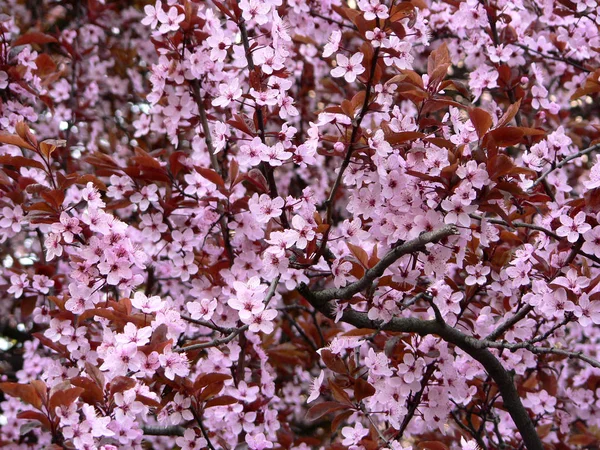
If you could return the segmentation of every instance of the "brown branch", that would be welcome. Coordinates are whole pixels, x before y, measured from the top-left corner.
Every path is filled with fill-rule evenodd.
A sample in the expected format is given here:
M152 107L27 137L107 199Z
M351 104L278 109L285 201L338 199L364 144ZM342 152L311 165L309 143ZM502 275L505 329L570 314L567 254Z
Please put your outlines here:
M600 144L595 144L573 155L566 157L553 167L544 172L539 178L535 180L533 184L530 188L531 189L544 180L545 180L548 175L554 171L559 169L566 165L569 162L582 156L587 155L595 151L600 149Z
M402 439L404 433L410 422L414 416L421 401L422 396L428 384L431 377L436 370L436 366L435 362L428 366L426 371L421 381L421 389L409 400L409 404L408 411L404 418L397 435L394 438L398 440Z
M246 26L245 19L240 16L237 23L240 30L241 38L244 48L247 62L250 73L254 71L255 67L250 47L248 32ZM275 198L279 195L272 167L263 161L259 163L259 168L265 177L267 181L271 198ZM265 125L262 107L255 103L255 110L261 142L266 145ZM284 228L291 228L284 209L280 217Z
M199 80L191 80L190 85L192 89L193 97L198 108L205 140L208 150L212 167L220 175L222 175L222 171L217 158L208 121L203 99L200 92L201 85Z
M244 325L239 328L229 329L221 329L232 332L224 338L216 339L211 341L174 349L174 351L179 353L188 351L213 347L229 343L239 335L248 329L250 325ZM272 299L276 291L279 282L280 276L277 276L271 283L264 300L265 308L266 308ZM191 323L196 320L190 318ZM201 321L203 325L205 322Z
M344 311L341 320L358 328L409 333L416 333L420 335L437 335L445 341L460 348L481 364L497 385L503 399L504 406L511 416L528 450L543 450L543 445L515 387L512 376L486 347L485 343L473 337L469 336L439 320L423 320L412 317L404 318L396 317L386 323L369 319L367 313L357 311L350 308ZM298 291L317 309L328 318L334 319L336 314L331 300L349 298L367 287L401 256L422 250L427 243L437 242L448 236L459 233L455 226L447 226L439 230L422 234L416 239L403 244L395 248L387 254L359 280L342 289L328 289L312 293L306 284L299 285Z
M529 53L533 53L541 56L545 59L549 59L565 63L574 67L584 72L589 73L592 71L583 66L576 61L571 58L567 57L563 57L551 54L546 54L526 46L517 42L512 42L511 44L523 49L524 50Z
M224 334L230 334L237 330L234 328L224 328L217 325L211 322L203 320L195 319L181 313L181 318L188 322L193 323L200 326L206 327Z
M481 364L489 375L495 382L503 399L504 409L509 413L521 435L527 450L543 450L544 447L533 423L522 403L513 381L512 375L504 368L502 364L486 347L484 342L467 335L458 330L436 320L423 320L412 317L406 318L394 318L386 323L369 319L367 313L359 312L351 309L347 309L340 320L358 328L379 329L396 332L415 333L422 335L437 335L446 342L455 345ZM329 318L335 318L335 312L330 304L321 305L318 309Z
M239 328L238 328L226 337L224 338L216 339L206 342L197 344L193 344L188 346L174 349L174 351L179 353L189 351L208 348L226 344L230 342L234 339L241 333L248 329L250 325L245 325Z
M202 433L207 443L207 447L211 450L216 450L211 441L207 431L204 425L201 417L194 407L191 408L191 410L195 419L199 426Z
M509 224L505 221L500 219L486 218L484 219L493 224L502 225L512 229L519 228L526 228L541 232L557 240L564 239L555 233L547 229L540 226L523 222L514 221ZM583 243L581 240L573 247L565 265L569 265L577 254L578 254L587 258L594 262L600 264L600 259L594 255L581 251ZM470 217L476 219L481 220L485 218L475 214L469 214Z
M203 99L200 92L201 86L199 80L191 80L190 84L194 98L198 108L205 140L210 158L212 168L220 175L223 175L222 170L217 158L207 117ZM223 212L223 207L219 202L217 210L220 214L219 222L223 239L225 249L231 266L233 264L235 256L231 245L228 225Z
M526 305L521 309L513 316L501 324L491 333L483 340L489 341L493 341L497 339L521 320L530 312L534 309L531 305Z
M329 289L313 292L309 290L307 285L303 283L299 286L298 290L314 307L321 306L334 299L348 299L370 286L374 280L383 275L386 269L404 255L420 251L425 249L426 244L438 242L449 236L458 234L459 232L457 227L453 225L448 225L438 230L423 233L418 237L394 248L389 252L374 266L366 271L363 277L359 280L343 288L335 289Z
M380 52L380 47L377 47L374 51L370 69L369 77L367 82L363 104L355 122L354 122L346 155L339 170L333 186L325 203L326 207L326 222L329 226L325 232L318 251L312 261L314 265L325 252L330 232L332 228L332 221L335 197L341 185L343 176L350 163L354 148L358 138L358 134L361 124L369 109L369 103L373 86L376 70L378 57ZM376 23L379 25L379 18Z
M162 427L145 426L142 428L144 435L152 436L184 436L184 429L178 426Z

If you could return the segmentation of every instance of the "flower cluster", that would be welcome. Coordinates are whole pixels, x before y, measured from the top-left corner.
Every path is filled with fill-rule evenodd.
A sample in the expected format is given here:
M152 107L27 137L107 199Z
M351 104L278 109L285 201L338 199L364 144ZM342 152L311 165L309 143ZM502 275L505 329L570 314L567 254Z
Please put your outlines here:
M597 444L600 421L599 359L600 291L600 124L600 16L595 0L564 2L499 1L424 2L265 0L113 2L6 1L0 8L0 344L0 448L90 450L199 448L300 449L334 446L352 449L481 448L558 448Z

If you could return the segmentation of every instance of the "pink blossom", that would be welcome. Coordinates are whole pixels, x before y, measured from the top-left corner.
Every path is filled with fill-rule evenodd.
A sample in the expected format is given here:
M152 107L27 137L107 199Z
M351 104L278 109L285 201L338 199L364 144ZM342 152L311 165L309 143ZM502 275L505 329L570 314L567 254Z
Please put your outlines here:
M250 449L255 450L262 450L266 448L273 448L273 443L266 439L266 438L263 432L255 434L247 434L245 438L247 444Z
M158 4L157 6L161 9L157 9L156 16L158 20L161 24L158 30L162 35L171 31L176 31L179 29L179 25L185 18L185 14L179 14L177 7L173 6L169 8L168 12L165 12Z
M279 197L272 199L266 194L262 194L259 196L255 194L249 201L249 209L257 221L261 223L266 223L272 218L280 217L284 204L284 200Z
M588 294L582 294L579 298L579 302L574 311L575 316L579 319L580 326L586 327L593 323L597 325L600 324L600 301L596 300L590 301Z
M491 269L487 266L483 266L482 263L478 263L475 265L470 265L466 267L467 274L469 274L465 280L465 282L468 286L472 286L476 284L480 285L484 285L487 280L486 276L490 273Z
M164 305L164 303L159 296L148 297L141 291L136 292L131 300L132 306L139 309L143 312L149 314L156 312L162 309Z
M359 422L352 426L347 426L342 428L341 433L344 438L342 442L343 445L350 446L358 445L363 438L369 434L369 429L365 427Z
M184 433L184 437L177 437L175 440L176 444L183 450L199 450L207 446L207 442L203 437L197 436L193 428L187 428Z
M266 309L258 313L253 314L251 318L247 319L247 323L241 316L242 321L249 324L249 331L256 333L262 332L268 334L273 332L274 328L273 320L277 315L277 311L273 309Z
M314 379L311 385L310 390L310 394L307 400L307 403L311 403L319 397L321 393L321 387L323 383L325 374L326 373L322 370L319 375L319 376Z
M24 213L22 207L18 205L13 208L6 207L2 208L2 215L0 219L0 227L5 228L9 228L15 233L21 232L24 217Z
M230 83L223 83L219 85L220 96L216 98L211 102L213 106L227 107L232 101L236 100L241 97L242 91L236 78L233 78Z
M322 56L326 59L338 51L342 35L340 30L335 30L330 35L327 42L324 47Z
M574 218L566 215L560 215L560 221L562 226L557 229L556 233L560 236L567 237L567 240L572 243L576 242L579 238L579 234L583 234L591 229L591 225L590 225L585 222L586 218L586 214L582 211L581 211L576 214Z
M199 320L210 320L212 317L216 309L218 304L217 299L213 298L213 299L204 298L198 302L198 301L187 303L186 306L187 309L190 313L192 319Z
M176 375L182 377L186 377L189 373L189 366L187 358L184 353L175 353L168 351L165 353L159 355L160 366L164 368L165 375L168 379L173 380Z
M79 225L79 221L77 218L69 216L68 212L62 212L60 216L60 222L52 224L52 229L54 233L61 234L66 243L72 243L75 236L81 232L81 228Z
M362 74L366 69L360 64L365 56L361 53L355 53L349 58L341 54L336 55L337 66L331 71L331 76L335 78L343 77L349 83L354 82L358 75Z

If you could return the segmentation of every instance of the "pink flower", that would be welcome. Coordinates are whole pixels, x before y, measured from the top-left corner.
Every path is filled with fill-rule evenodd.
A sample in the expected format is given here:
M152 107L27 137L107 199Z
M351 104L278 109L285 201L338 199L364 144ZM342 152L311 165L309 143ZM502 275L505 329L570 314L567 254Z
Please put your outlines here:
M203 437L197 436L193 428L187 428L184 433L184 437L177 437L174 442L183 450L199 450L207 447L207 441Z
M156 16L158 20L162 23L158 30L161 34L165 34L171 31L176 31L179 29L179 25L185 18L185 14L178 14L178 7L172 6L166 14L162 8L157 11Z
M578 276L577 270L570 268L567 273L566 277L562 276L554 279L553 284L557 284L562 286L572 291L577 294L581 293L582 289L586 287L590 284L590 279L584 276Z
M2 214L0 220L0 227L5 228L9 228L15 233L20 233L23 222L24 215L22 207L19 205L17 205L13 208L6 207L2 208Z
M104 201L102 201L100 194L92 182L88 182L86 186L82 191L81 195L83 200L87 202L89 208L94 209L103 208L105 205Z
M585 232L583 235L585 241L582 247L583 252L594 254L596 257L600 257L600 226L597 226Z
M231 102L240 98L242 94L242 90L239 86L239 82L237 78L233 78L227 83L223 83L219 85L220 96L216 98L212 101L212 105L219 107L224 107L228 106Z
M99 294L96 289L91 288L85 285L78 283L71 283L69 286L69 292L71 296L65 303L65 309L74 313L75 314L82 314L85 310L92 309L99 300Z
M574 303L568 299L566 291L563 287L544 295L544 301L540 306L544 312L549 317L553 317L561 319L564 317L565 312L571 312L575 311L576 307Z
M359 422L354 425L354 427L348 426L342 428L341 433L344 438L342 442L343 445L350 446L358 445L363 438L369 434L369 429L365 427Z
M592 167L589 173L589 180L583 182L584 186L588 189L594 189L600 187L600 156L597 156L596 163Z
M322 56L326 59L338 51L339 45L341 40L342 34L340 30L333 31L324 47Z
M146 186L143 186L141 190L131 195L130 200L133 203L138 204L140 211L146 211L151 203L155 202L159 199L157 193L158 187L155 185L150 185Z
M159 355L155 350L148 355L142 352L137 352L134 357L130 364L131 371L138 372L135 376L141 377L152 376L160 366Z
M106 275L107 283L111 285L118 285L122 279L127 279L132 276L131 265L128 259L118 257L114 250L108 249L105 252L105 260L98 265L98 269L102 275Z
M590 301L589 296L584 293L579 298L579 302L574 311L575 316L579 319L579 322L582 327L588 327L592 323L599 325L600 323L600 301L596 300L594 301Z
M371 375L382 377L389 377L393 375L394 371L389 368L389 360L387 356L382 352L375 352L373 348L369 348L368 354L366 358L364 363L366 367L370 369L369 371Z
M319 376L314 379L311 384L309 398L308 396L307 403L310 403L317 399L320 395L321 386L322 386L324 379L325 373L322 369L319 375Z
M308 222L300 215L297 215L292 218L292 223L293 229L289 230L290 237L292 241L294 241L297 248L302 249L306 248L307 244L314 239L315 235L312 224Z
M338 288L343 287L348 281L350 272L352 269L352 263L349 261L345 261L340 259L336 259L333 263L331 268L334 279L334 285Z
M382 129L378 129L373 136L373 137L368 139L369 146L376 151L377 155L385 158L393 150L391 146L385 139L384 133Z
M572 243L576 242L579 238L579 235L591 230L591 226L585 222L586 218L586 214L582 211L579 211L573 219L567 215L561 215L559 220L563 225L556 230L557 235L562 237L566 236L568 241Z
M64 336L70 337L75 331L71 324L71 320L61 320L54 318L50 322L50 327L44 332L44 336L48 338L54 342L60 341Z
M48 294L51 287L56 283L45 275L34 275L33 278L33 285L32 283L33 288L37 289L40 293L44 294Z
M240 292L237 297L233 297L228 300L228 305L239 312L240 319L245 323L250 323L253 317L261 313L265 307L262 299L248 294L244 292Z
M158 0L155 6L147 5L143 8L146 15L147 16L142 19L141 23L148 26L149 25L153 30L157 27L159 19L158 15L161 10L162 12L162 1Z
M261 159L266 162L267 162L272 166L281 166L283 162L288 160L293 154L285 150L283 145L280 141L273 146L269 147L263 147L263 152L261 155Z
M145 313L150 314L158 311L163 309L165 302L158 296L147 297L142 291L137 291L131 300L132 306L140 310Z
M357 4L364 13L364 19L369 21L377 18L381 19L385 19L389 17L388 8L378 0L358 0Z
M277 311L273 309L268 309L252 316L249 323L249 331L256 333L262 332L266 334L272 333L274 329L273 320L277 315Z
M72 243L75 235L79 235L81 231L81 227L79 225L79 221L77 218L69 216L68 213L63 211L60 216L60 222L52 224L51 228L53 232L61 234L63 238L66 243Z
M514 288L515 287L528 284L530 282L529 275L531 271L531 264L517 259L515 266L508 267L506 270L507 275L513 280L512 284Z
M205 298L199 301L192 302L186 303L186 307L190 314L192 319L199 320L210 320L212 317L217 307L218 303L216 298L211 299Z
M174 380L175 376L186 377L189 373L189 364L185 353L175 353L168 351L164 354L160 354L159 357L160 364L164 369L166 377L171 380Z
M337 66L331 72L331 76L335 78L344 77L345 80L350 83L355 81L358 75L362 74L366 70L360 63L362 62L364 55L359 52L353 55L350 59L340 53L336 55Z
M487 266L485 266L481 263L477 263L476 265L470 265L466 267L466 270L469 275L465 280L465 282L468 286L472 286L476 284L483 285L485 284L487 280L486 276L490 273L491 269Z
M30 283L28 277L27 273L23 273L19 275L12 275L10 278L10 286L8 290L8 294L13 294L16 299L20 298L23 294L24 289L28 287Z
M138 329L133 323L129 322L125 325L123 332L115 335L115 340L118 344L125 345L130 343L134 343L138 346L142 346L148 343L152 334L152 328L148 326Z
M245 438L246 442L251 450L262 450L266 448L273 448L273 443L266 439L265 434L261 432L256 434L247 434Z
M56 257L62 256L63 252L63 248L60 244L62 238L60 234L49 233L44 242L46 249L46 257L47 261L50 261Z
M280 197L276 197L272 199L266 194L262 194L259 198L258 194L254 194L248 202L250 212L251 212L256 220L260 223L267 223L271 218L275 218L281 215L284 204L284 200Z

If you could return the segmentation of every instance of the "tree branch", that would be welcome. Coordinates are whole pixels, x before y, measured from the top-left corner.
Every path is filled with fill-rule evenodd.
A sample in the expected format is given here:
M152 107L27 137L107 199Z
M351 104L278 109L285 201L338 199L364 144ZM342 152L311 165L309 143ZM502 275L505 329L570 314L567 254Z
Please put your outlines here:
M487 341L493 341L497 339L521 320L530 312L534 309L531 305L526 305L521 309L513 316L505 321L501 324L491 333L484 339Z
M423 320L412 317L404 318L394 318L386 323L369 319L367 313L357 311L350 308L344 311L341 320L358 328L362 328L396 332L415 333L422 335L437 335L445 341L460 348L481 364L497 385L502 396L504 404L519 431L528 450L543 450L543 446L534 425L522 403L511 376L501 363L486 347L484 342L467 335L439 320ZM417 238L396 247L387 254L359 280L343 288L337 289L326 289L312 293L306 284L301 284L297 289L312 305L328 318L334 319L336 314L331 299L347 299L366 288L401 256L424 249L426 244L437 242L453 234L458 234L458 229L452 225L438 230L422 234Z
M238 328L226 337L225 338L215 339L207 342L201 343L179 348L174 349L174 351L179 353L189 351L219 346L230 342L241 333L248 329L250 325L245 325L239 328Z
M199 80L191 80L190 85L192 89L193 96L197 106L201 120L202 127L205 137L204 137L208 150L212 167L220 175L222 175L222 171L218 161L212 140L212 137L202 97L200 91L201 85Z
M531 189L544 180L545 180L548 175L554 171L559 169L566 165L569 162L582 156L587 155L599 149L600 149L600 143L599 143L585 149L573 155L566 157L553 167L549 169L545 172L537 179L534 182L530 188Z
M240 16L237 23L240 30L241 38L244 48L247 62L250 73L254 71L255 67L250 47L248 32L246 26L245 19ZM271 198L275 198L279 195L272 167L263 161L259 163L259 168L264 175L267 181ZM265 125L262 107L255 103L255 110L261 142L266 145L265 129ZM289 228L290 226L284 209L280 217L284 228Z
M428 243L436 243L449 236L458 234L459 232L457 227L453 225L448 225L438 230L423 233L418 237L410 241L404 243L394 248L389 252L374 266L366 271L364 276L359 280L343 288L335 289L329 289L313 292L309 290L307 285L303 283L298 287L298 291L314 306L320 305L321 306L334 299L349 299L372 284L375 279L382 276L386 269L404 255L423 250Z
M367 313L359 312L351 309L347 309L340 320L358 328L379 329L396 332L415 333L422 335L436 335L445 341L458 347L481 364L489 375L495 382L503 399L504 407L509 413L521 435L527 450L543 450L544 447L533 423L522 403L519 395L515 387L512 375L505 369L501 363L486 347L484 342L467 335L458 330L436 320L423 320L415 318L394 318L386 323L369 319ZM319 310L330 318L335 318L335 313L330 304L320 305Z
M326 207L326 222L329 226L325 232L318 251L313 260L313 264L316 264L321 256L325 253L329 236L332 226L332 220L335 197L342 181L343 176L350 163L356 142L359 136L358 132L365 116L368 111L370 98L375 76L378 58L380 51L380 47L376 47L374 51L370 69L369 77L367 82L363 104L359 113L355 121L354 121L347 152L341 165L329 195L325 203ZM377 24L379 27L379 19L377 19Z
M184 429L178 426L162 427L145 426L142 428L144 435L152 436L184 436Z

